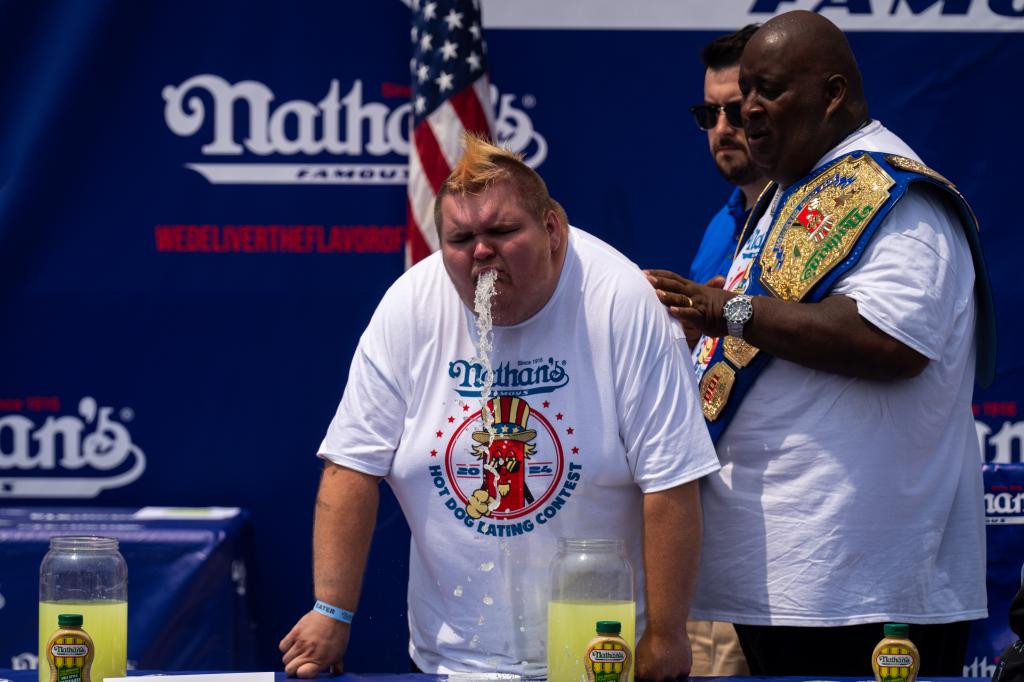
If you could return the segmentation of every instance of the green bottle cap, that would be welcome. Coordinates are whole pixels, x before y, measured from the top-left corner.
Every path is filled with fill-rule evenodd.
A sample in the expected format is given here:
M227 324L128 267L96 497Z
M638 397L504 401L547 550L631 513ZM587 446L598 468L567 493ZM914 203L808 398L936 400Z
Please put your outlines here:
M58 614L58 627L81 627L83 624L83 616L79 614Z
M619 635L621 631L621 623L618 621L597 621L596 626L596 630L598 634L607 635Z
M885 637L906 638L909 636L909 625L900 623L888 623L884 625L883 631Z

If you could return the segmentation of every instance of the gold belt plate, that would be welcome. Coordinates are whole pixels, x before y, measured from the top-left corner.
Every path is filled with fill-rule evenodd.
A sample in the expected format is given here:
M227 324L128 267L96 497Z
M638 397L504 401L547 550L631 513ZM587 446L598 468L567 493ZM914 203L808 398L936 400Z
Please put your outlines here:
M759 349L741 339L730 336L726 336L724 340L724 355L735 367L741 369L747 366L750 362L758 353Z
M736 378L735 372L726 362L720 361L708 369L700 383L700 394L704 416L709 422L717 419L727 402Z
M760 283L771 293L782 300L799 301L836 265L850 254L858 239L879 209L888 199L895 181L868 154L858 157L848 156L792 193L775 219L759 258L761 269Z

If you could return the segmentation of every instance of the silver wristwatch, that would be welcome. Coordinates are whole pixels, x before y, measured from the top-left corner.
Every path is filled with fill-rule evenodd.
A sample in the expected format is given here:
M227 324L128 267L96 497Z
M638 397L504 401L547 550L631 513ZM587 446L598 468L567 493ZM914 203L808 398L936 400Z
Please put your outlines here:
M727 326L727 331L728 335L738 339L742 339L744 327L750 320L753 314L752 297L744 294L738 294L725 303L723 309L724 316Z

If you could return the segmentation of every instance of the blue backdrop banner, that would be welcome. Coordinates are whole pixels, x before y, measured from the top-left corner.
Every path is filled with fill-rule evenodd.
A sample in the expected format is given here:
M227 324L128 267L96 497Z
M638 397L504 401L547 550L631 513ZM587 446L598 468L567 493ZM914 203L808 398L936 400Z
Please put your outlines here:
M46 2L0 1L0 502L10 505L222 505L248 508L255 530L255 560L248 585L258 600L257 664L279 668L278 640L312 604L310 541L313 504L321 463L313 456L341 394L355 344L384 290L402 273L410 118L410 9L398 0L344 2L51 0ZM975 395L980 461L1011 468L1020 463L1024 420L1018 413L1024 382L1017 340L1021 335L1016 197L1024 145L1012 119L1022 100L1015 73L1024 59L1024 11L1008 0L700 1L600 3L566 0L557 14L549 1L492 2L482 5L498 137L538 168L574 223L607 240L643 266L686 271L705 225L730 193L686 109L703 98L699 49L718 34L796 7L821 11L847 29L865 77L871 113L915 148L927 163L960 186L979 216L996 299L1002 350L994 386ZM385 494L347 664L350 670L406 670L405 576L409 540L397 503ZM974 648L968 664L991 665L997 650ZM1001 618L1003 588L991 593L993 618Z

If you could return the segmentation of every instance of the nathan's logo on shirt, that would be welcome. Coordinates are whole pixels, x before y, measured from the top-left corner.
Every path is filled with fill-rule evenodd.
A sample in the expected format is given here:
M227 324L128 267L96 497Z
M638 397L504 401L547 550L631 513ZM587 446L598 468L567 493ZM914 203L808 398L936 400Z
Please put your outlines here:
M575 429L562 413L555 409L554 423L524 400L513 396L500 396L488 401L487 408L494 417L491 431L485 429L480 409L470 414L470 405L463 403L457 407L464 415L461 422L453 415L448 415L445 426L436 432L437 439L448 439L442 462L434 463L442 455L436 448L430 450L429 475L439 497L458 521L484 535L507 537L530 532L554 518L571 497L580 479L583 465L570 460L580 455L580 447L573 445ZM545 410L552 407L548 400L540 404ZM569 462L564 449L569 448ZM568 441L563 448L563 437Z
M529 361L518 361L515 367L507 362L498 366L494 371L492 390L494 394L518 396L552 392L568 384L570 377L565 370L566 360L556 360L550 357L545 360L540 358ZM480 363L460 359L449 363L449 376L458 381L454 389L461 397L481 397L487 374Z

